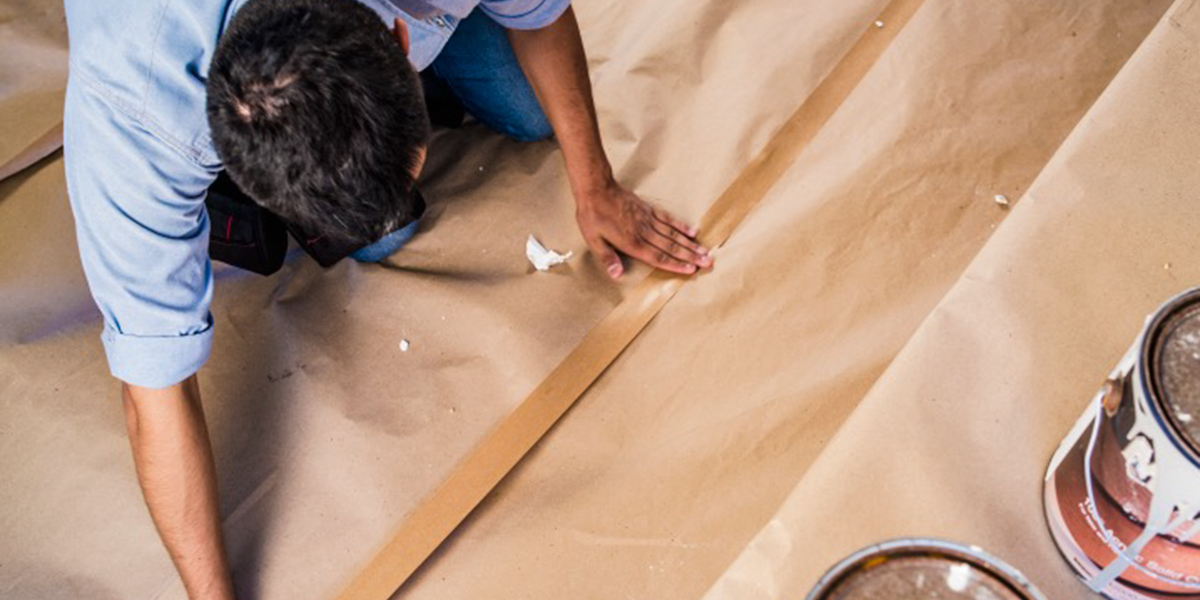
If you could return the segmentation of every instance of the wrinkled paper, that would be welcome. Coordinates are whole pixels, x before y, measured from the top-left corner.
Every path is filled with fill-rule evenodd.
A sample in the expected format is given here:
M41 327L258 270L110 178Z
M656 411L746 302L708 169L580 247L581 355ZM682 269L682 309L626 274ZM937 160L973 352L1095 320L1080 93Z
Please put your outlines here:
M565 254L561 254L555 251L547 249L531 234L527 237L526 248L526 256L535 269L539 271L547 271L553 266L564 263L574 254L569 251Z
M1054 598L1077 597L1082 589L1053 549L1038 511L1044 463L1152 308L1166 296L1199 281L1194 214L1197 65L1194 27L1158 32L1146 56L1112 79L1166 10L1167 0L974 3L926 0L867 76L724 246L713 270L692 278L539 445L400 592L405 600L509 597L800 598L826 567L858 547L892 537L933 534L980 545L1017 566ZM227 545L239 594L261 600L330 598L363 566L414 506L442 483L461 458L550 372L647 271L634 267L619 285L587 259L560 277L534 277L504 249L532 231L563 244L563 255L586 253L559 150L553 142L517 143L476 124L434 134L421 186L430 201L429 230L381 266L344 261L327 271L295 252L280 272L265 278L215 264L214 354L199 375L219 476ZM0 596L18 598L183 599L178 579L149 518L134 474L117 385L109 375L99 338L100 321L79 265L59 154L0 182L0 574ZM884 0L664 0L652 3L576 0L605 145L620 183L694 223L880 15ZM0 107L0 159L18 155L58 121L67 64L60 1L18 0L0 8L0 46L4 64L28 69L0 71ZM997 210L995 194L1011 199L1011 210ZM1126 105L1138 119L1116 118Z

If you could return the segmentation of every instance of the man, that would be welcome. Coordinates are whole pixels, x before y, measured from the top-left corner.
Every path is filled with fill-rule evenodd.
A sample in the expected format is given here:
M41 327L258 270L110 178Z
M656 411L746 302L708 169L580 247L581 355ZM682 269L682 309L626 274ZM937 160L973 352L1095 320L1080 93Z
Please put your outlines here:
M712 264L707 251L695 241L695 230L649 205L615 182L601 145L578 28L568 0L66 0L72 60L64 118L67 177L83 264L106 325L102 336L112 372L122 383L123 403L140 485L154 522L192 599L229 599L234 595L221 537L214 467L195 374L209 355L213 325L209 309L213 286L208 251L210 225L204 205L207 191L223 168L255 201L304 229L367 251L359 258L376 259L400 247L420 209L414 183L423 165L428 124L416 73L449 90L477 119L517 139L539 139L554 133L561 145L584 239L612 278L623 274L619 251L659 268L687 274Z

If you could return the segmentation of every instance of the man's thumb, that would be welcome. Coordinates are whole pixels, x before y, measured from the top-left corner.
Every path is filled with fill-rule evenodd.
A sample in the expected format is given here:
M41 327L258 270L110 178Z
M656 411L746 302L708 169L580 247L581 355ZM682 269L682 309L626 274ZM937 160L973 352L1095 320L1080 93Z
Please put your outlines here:
M605 241L601 239L596 241L593 245L593 249L602 265L613 280L618 279L622 276L624 269L620 258L616 251Z

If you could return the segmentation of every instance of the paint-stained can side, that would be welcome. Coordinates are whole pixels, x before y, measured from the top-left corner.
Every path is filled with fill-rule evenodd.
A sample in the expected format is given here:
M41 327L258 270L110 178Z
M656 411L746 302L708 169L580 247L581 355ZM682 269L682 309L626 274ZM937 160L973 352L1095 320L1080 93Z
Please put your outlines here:
M998 600L1046 600L1017 570L978 548L935 539L896 539L865 548L842 560L826 573L807 596L805 600L922 600L936 598L940 600L975 600L979 598Z
M1045 513L1051 536L1069 565L1091 589L1113 600L1200 598L1200 510L1200 287L1174 297L1148 318L1145 327L1055 453L1046 474L1043 492Z

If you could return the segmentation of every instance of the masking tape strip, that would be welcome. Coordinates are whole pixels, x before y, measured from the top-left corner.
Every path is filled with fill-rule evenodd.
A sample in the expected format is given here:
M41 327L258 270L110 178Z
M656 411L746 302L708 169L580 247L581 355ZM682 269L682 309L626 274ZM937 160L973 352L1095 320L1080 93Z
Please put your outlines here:
M0 182L20 172L61 148L63 141L63 125L61 121L51 128L35 141L0 166Z
M384 600L391 596L526 454L648 324L683 285L687 279L658 271L649 275L618 306L614 308L508 417L496 426L452 472L448 478L403 521L392 537L339 596L338 600ZM700 222L701 241L714 249L726 241L734 229L776 183L855 88L924 0L892 0L878 17L883 27L872 24L760 153L715 201Z

